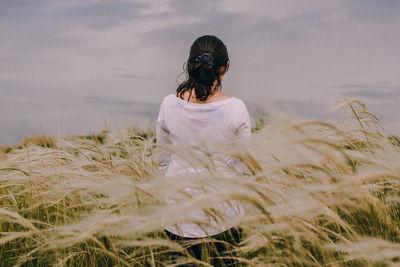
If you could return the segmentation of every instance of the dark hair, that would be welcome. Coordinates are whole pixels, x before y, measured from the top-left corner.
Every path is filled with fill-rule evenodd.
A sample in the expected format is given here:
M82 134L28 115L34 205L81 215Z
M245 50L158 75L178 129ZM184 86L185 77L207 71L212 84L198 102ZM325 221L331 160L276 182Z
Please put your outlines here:
M179 85L176 91L176 95L182 99L185 92L190 90L189 100L192 93L192 89L194 88L197 101L204 101L217 90L221 88L220 71L220 67L227 66L229 59L226 47L220 39L211 35L205 35L196 39L192 45L186 67L184 67L184 72L186 72L186 80ZM215 81L217 81L216 86L212 88Z

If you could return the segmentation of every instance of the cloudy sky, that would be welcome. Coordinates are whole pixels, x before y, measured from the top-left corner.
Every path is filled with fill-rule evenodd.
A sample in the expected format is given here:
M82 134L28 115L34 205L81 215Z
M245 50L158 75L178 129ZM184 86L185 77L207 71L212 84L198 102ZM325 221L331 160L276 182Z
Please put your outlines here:
M157 116L159 104L164 96L174 92L177 84L176 80L188 55L190 46L197 37L211 33L222 39L227 46L231 61L230 71L224 77L223 90L228 94L245 100L253 114L259 106L267 111L275 109L293 112L309 118L325 120L334 101L347 96L364 101L372 112L379 116L388 130L400 134L399 109L400 94L400 0L252 0L248 1L234 0L207 1L183 0L80 0L61 1L47 0L0 0L0 143L16 143L25 135L50 134L76 134L96 132L107 127L123 129L134 123L144 126L152 124Z

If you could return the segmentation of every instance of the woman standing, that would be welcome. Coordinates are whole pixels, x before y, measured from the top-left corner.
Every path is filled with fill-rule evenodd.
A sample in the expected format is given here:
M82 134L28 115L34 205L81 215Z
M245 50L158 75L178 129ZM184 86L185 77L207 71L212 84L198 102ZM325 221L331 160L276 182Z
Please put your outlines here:
M187 79L177 87L176 94L168 95L163 99L157 121L157 141L159 168L165 170L166 177L182 174L183 169L179 162L178 157L164 148L166 144L171 144L175 140L198 146L205 146L204 142L198 143L196 137L204 137L203 141L226 141L234 138L247 139L251 138L251 129L250 120L247 108L242 100L227 95L221 91L221 83L224 75L229 69L229 59L226 47L222 41L215 36L205 35L195 40L191 47L186 70ZM190 254L200 260L204 259L202 252L206 248L215 248L208 252L208 257L225 256L226 247L220 243L211 244L207 238L211 237L235 245L240 241L241 230L225 224L219 225L215 223L207 227L194 223L185 222L175 226L166 227L165 232L170 238L179 242L203 240L205 242L187 248ZM215 266L234 266L238 263L228 259L222 260L214 259L211 263ZM210 221L206 214L200 210L189 213L198 219L203 219ZM242 207L237 207L237 214L242 213ZM227 164L232 164L232 160Z

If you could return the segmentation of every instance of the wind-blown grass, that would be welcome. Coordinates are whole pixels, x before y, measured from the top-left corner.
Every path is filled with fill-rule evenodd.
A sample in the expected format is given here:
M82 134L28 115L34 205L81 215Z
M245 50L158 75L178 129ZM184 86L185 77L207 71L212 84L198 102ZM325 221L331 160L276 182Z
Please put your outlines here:
M227 218L214 204L226 201L239 201L245 206L245 215L235 221L244 231L243 242L236 248L238 258L247 266L394 266L400 264L400 139L385 132L374 115L368 112L361 102L346 99L342 108L348 108L353 121L330 124L316 121L272 120L265 126L257 128L250 143L237 142L228 146L220 144L225 152L243 163L242 168L222 172L215 164L219 155L210 155L204 147L193 147L183 144L176 149L189 166L204 170L203 174L165 179L163 173L158 171L154 132L142 133L132 129L122 132L104 132L99 136L51 139L51 145L30 143L3 152L0 167L0 262L6 266L18 265L31 266L162 266L170 264L171 252L178 251L185 255L185 249L176 243L169 241L162 231L166 225L190 220L186 215L188 211L199 207L218 219ZM214 189L197 196L185 195L185 188L202 184ZM172 207L164 203L164 199L185 200ZM188 255L182 261L196 261Z

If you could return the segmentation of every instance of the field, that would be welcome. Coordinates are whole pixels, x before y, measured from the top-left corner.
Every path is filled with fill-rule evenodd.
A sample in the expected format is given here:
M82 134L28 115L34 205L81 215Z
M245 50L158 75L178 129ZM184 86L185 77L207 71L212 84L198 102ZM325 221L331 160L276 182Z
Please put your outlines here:
M196 261L185 254L185 248L167 239L163 232L164 226L191 219L184 216L188 210L199 208L218 218L226 218L213 205L218 202L236 200L244 205L246 214L235 222L243 229L244 239L235 249L239 260L246 266L400 266L400 140L383 129L378 120L361 102L346 99L339 107L349 118L332 124L317 121L272 119L264 125L263 121L254 126L251 144L239 143L224 147L227 154L243 162L242 169L231 169L229 175L219 172L207 150L201 147L181 147L178 152L192 167L206 169L206 175L166 180L158 169L154 131L143 131L134 128L119 132L105 131L97 135L85 136L27 138L19 145L1 148L0 156L0 264L4 266L162 266L171 264L172 251L180 252L183 256L179 259L182 263ZM217 189L207 193L207 197L184 195L184 187L201 183ZM163 202L165 198L186 199L172 208ZM210 266L206 260L196 265ZM161 216L166 213L170 216L166 219Z

